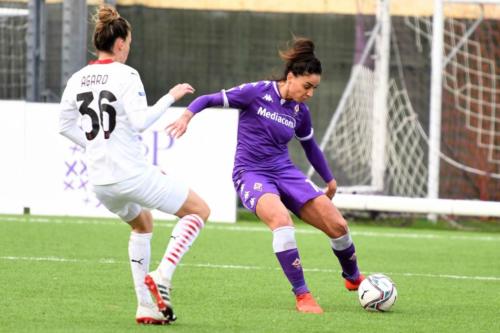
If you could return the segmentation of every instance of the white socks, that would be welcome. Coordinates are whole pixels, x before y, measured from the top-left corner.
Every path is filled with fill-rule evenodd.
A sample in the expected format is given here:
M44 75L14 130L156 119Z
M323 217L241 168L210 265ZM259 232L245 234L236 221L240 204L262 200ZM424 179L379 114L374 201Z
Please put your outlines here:
M337 251L341 251L346 249L350 247L353 243L349 230L346 234L340 237L336 238L332 238L330 239L330 243L332 248Z
M181 260L183 256L189 249L192 244L197 237L204 225L204 221L196 214L191 214L185 216L177 222L172 232L171 238L163 257L158 268L162 277L171 281L174 272L178 264Z
M273 231L273 249L275 253L282 252L288 250L297 248L297 245L295 237L295 228L292 226L283 226L285 227L280 227L274 230Z
M131 232L128 249L133 280L136 294L139 304L148 305L153 304L149 291L144 282L146 274L149 272L150 259L151 253L151 248L150 244L152 236L152 233L139 233Z

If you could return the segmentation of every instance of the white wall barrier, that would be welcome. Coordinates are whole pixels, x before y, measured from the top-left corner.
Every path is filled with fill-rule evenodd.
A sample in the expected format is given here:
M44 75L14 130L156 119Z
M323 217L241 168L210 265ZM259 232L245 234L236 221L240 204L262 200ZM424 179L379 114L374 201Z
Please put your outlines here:
M38 103L28 103L21 101L0 101L0 138L1 142L0 185L0 214L21 214L24 207L29 207L32 214L109 217L114 216L103 207L94 196L89 185L84 152L67 139L58 134L58 104ZM146 157L151 163L159 166L166 172L181 179L206 200L212 210L210 220L224 222L236 222L236 197L231 178L236 142L238 111L230 109L214 109L206 110L194 117L186 134L180 140L174 140L165 134L163 128L183 112L184 108L170 108L162 118L141 135L144 143ZM170 220L171 216L155 211L153 216Z

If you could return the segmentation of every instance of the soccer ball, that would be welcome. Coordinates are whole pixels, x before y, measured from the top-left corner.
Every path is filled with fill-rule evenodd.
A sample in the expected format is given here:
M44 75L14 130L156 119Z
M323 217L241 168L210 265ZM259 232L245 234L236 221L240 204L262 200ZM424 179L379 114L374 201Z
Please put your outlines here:
M395 302L397 297L397 290L395 285L391 279L385 275L378 273L367 276L360 284L358 290L358 296L361 306L368 311L375 311L384 312L389 310Z

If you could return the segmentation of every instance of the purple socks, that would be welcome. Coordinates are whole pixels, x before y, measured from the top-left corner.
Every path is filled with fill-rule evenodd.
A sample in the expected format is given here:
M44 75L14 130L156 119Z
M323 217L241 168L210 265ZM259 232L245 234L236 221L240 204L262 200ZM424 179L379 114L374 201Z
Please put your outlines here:
M299 253L297 248L275 253L282 268L284 273L293 287L293 292L297 295L303 294L309 292L308 288L305 281L303 271L301 264Z
M359 276L359 270L357 265L357 261L355 252L355 248L353 243L351 243L350 246L342 250L337 250L333 248L332 249L334 253L337 257L342 268L342 276L346 279L353 281L357 280Z

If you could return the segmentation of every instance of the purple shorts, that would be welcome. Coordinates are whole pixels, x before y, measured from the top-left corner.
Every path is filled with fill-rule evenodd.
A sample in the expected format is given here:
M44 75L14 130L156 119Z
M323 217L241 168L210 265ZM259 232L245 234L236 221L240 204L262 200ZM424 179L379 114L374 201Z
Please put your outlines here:
M266 193L273 193L279 196L286 207L300 218L300 209L310 200L324 194L324 192L320 189L298 169L294 167L290 167L282 171L281 169L279 173L269 173L248 171L239 173L233 177L234 186L245 208L255 213L257 203L261 196Z

